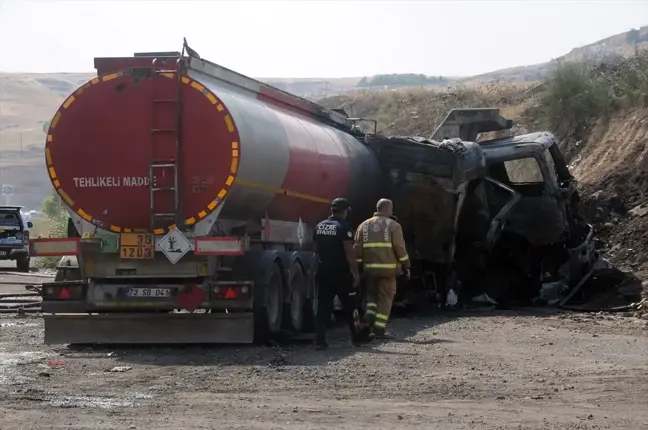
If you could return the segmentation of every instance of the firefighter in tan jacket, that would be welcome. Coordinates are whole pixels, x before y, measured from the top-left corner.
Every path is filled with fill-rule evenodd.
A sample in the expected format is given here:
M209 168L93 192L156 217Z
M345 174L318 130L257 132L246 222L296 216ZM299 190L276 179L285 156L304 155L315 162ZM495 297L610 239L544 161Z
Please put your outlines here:
M373 331L376 337L384 337L393 299L396 292L396 278L403 270L409 277L410 261L407 253L401 225L393 217L393 202L387 199L380 199L377 204L377 212L370 218L364 221L357 229L355 239L356 257L362 265L366 281L367 293L367 301L364 321L368 328Z

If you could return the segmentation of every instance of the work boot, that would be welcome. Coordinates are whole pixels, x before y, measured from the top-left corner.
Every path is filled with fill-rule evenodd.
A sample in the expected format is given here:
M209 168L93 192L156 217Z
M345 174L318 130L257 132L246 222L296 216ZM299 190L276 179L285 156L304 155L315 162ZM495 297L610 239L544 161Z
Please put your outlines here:
M370 340L370 339L372 335L372 326L364 324L363 325L359 334L357 335L361 338L364 338Z
M386 334L386 329L381 327L374 327L373 332L374 337L377 339L388 339L389 337L390 336Z
M388 333L384 333L380 335L376 335L375 338L377 340L389 340L394 339L394 337Z

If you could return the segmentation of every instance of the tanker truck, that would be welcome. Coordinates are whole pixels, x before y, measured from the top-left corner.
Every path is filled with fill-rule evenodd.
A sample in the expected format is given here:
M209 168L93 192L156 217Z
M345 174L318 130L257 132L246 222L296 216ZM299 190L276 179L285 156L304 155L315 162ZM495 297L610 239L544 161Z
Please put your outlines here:
M315 261L311 246L313 225L328 216L331 199L345 195L353 204L354 223L368 214L379 197L379 163L370 149L359 141L357 129L348 117L184 52L141 53L130 57L94 58L97 75L68 96L53 117L46 137L45 162L53 187L67 207L70 219L67 238L32 240L31 256L65 256L55 280L42 288L46 343L246 343L285 331L311 330L316 306L313 279Z
M140 53L130 57L94 58L97 76L74 91L57 110L46 133L45 160L51 183L69 211L68 238L37 238L30 241L31 256L62 256L54 282L42 284L42 305L46 344L169 343L247 343L312 330L317 306L316 259L311 247L314 225L328 215L331 200L342 195L352 203L351 222L355 226L372 213L379 197L391 198L403 228L412 264L412 279L400 278L396 304L456 304L492 285L509 287L502 294L489 290L498 300L569 267L569 283L575 283L590 270L595 259L591 228L583 223L574 207L575 185L551 133L534 133L476 143L478 134L511 129L512 122L500 116L498 109L463 109L451 111L432 138L382 136L361 131L359 118L349 118L344 111L326 108L200 58L184 44L182 52ZM508 166L518 161L527 162L524 168Z

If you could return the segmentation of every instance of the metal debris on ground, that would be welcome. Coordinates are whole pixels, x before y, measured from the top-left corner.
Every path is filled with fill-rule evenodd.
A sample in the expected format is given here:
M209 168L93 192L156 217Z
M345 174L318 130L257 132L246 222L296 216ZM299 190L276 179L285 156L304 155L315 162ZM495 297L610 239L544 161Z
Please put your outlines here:
M118 373L126 372L133 369L129 366L116 366L109 370L109 372Z
M36 313L41 311L41 301L39 293L31 292L29 293L16 293L0 294L0 314L10 314L17 313L15 314Z

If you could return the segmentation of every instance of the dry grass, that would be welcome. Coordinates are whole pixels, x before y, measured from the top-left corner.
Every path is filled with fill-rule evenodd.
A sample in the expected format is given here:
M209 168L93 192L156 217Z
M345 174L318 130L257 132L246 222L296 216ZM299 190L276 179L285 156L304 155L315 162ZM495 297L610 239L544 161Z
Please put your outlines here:
M441 89L422 88L405 90L379 91L364 90L352 92L347 95L328 98L320 101L325 107L345 109L350 116L374 119L378 121L378 132L386 134L430 136L452 108L488 107L499 107L504 115L518 122L514 132L525 131L524 126L527 122L524 116L528 109L538 103L538 98L526 93L532 83L510 83L492 82L480 87L471 87L456 85Z

